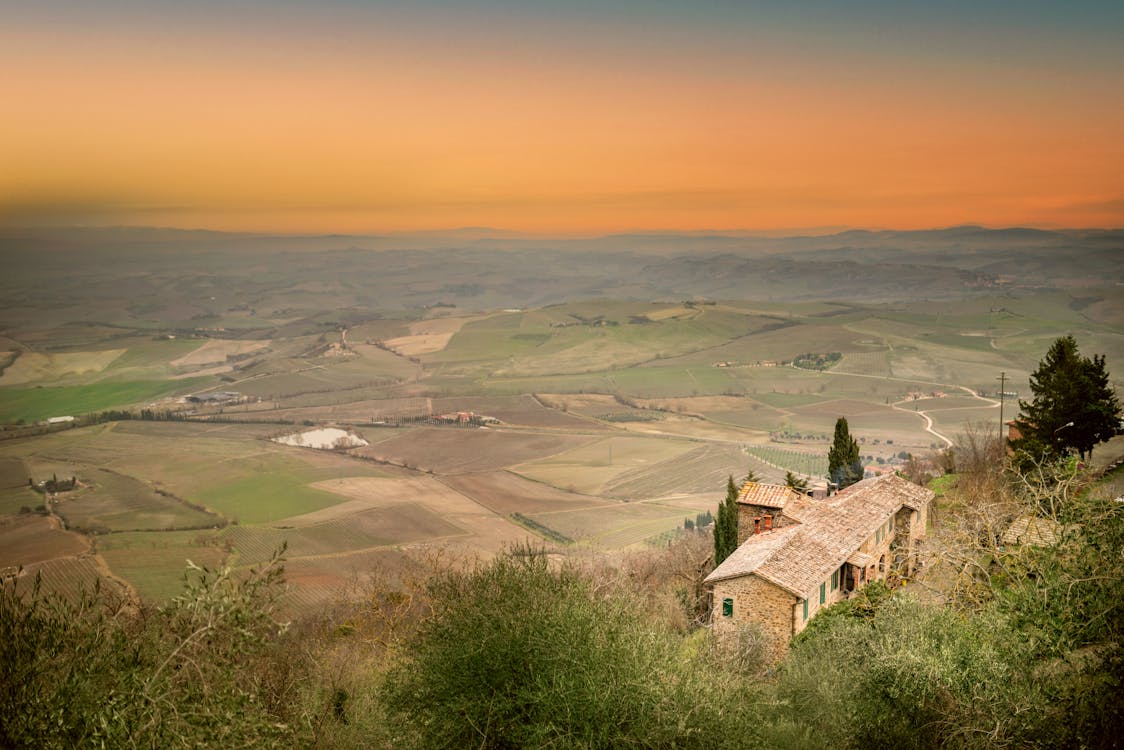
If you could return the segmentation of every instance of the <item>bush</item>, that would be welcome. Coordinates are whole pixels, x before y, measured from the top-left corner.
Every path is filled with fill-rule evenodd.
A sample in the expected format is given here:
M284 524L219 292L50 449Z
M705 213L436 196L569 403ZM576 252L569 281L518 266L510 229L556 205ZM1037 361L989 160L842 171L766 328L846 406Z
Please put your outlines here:
M4 581L0 595L0 748L260 746L289 747L294 735L278 713L285 700L271 692L263 678L271 649L276 645L277 627L269 617L268 591L279 576L279 565L273 565L246 580L233 578L229 570L211 571L196 568L183 594L168 607L136 617L95 590L74 601L41 592L38 582L27 592L14 581Z
M389 673L382 696L391 712L401 718L406 729L394 744L431 748L616 747L744 747L747 740L745 712L724 706L714 682L698 659L679 660L681 641L673 633L650 626L640 604L619 593L599 594L590 579L570 568L552 569L543 555L506 556L466 573L441 573L430 583L435 615L423 626L403 662Z

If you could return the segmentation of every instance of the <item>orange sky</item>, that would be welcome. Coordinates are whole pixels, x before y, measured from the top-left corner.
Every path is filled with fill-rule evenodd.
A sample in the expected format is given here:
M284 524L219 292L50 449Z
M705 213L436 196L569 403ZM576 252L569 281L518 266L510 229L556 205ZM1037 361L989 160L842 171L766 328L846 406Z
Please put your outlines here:
M28 15L0 34L0 88L0 223L135 224L243 230L364 232L482 225L553 234L657 229L764 229L826 226L917 228L967 223L1060 227L1124 226L1124 71L1109 51L1060 65L1009 39L998 61L980 53L986 43L965 41L964 58L911 54L819 28L824 44L788 46L799 26L746 27L746 39L717 25L682 28L683 19L637 34L626 24L586 33L574 19L519 19L503 27L443 28L430 16L364 16L347 6L334 15L294 17L259 28L215 30L203 21L79 24Z

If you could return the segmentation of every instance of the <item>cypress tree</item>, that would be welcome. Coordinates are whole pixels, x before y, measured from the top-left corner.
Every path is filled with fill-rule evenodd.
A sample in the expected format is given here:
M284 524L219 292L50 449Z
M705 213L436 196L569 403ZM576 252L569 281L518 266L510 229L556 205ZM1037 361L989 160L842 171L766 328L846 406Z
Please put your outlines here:
M839 417L836 422L833 442L828 454L828 478L841 489L846 487L862 479L863 469L857 441L850 435L847 420L843 417Z
M721 564L738 546L737 534L738 530L738 510L737 506L738 488L730 475L727 485L727 494L725 500L719 505L714 532L714 550L715 566Z

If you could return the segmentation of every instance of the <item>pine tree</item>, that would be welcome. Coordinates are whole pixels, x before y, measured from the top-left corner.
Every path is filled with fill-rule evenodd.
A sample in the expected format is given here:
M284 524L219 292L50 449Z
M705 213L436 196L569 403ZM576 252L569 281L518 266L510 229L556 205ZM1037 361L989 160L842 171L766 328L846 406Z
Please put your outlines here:
M802 492L806 491L808 487L808 483L806 479L799 477L790 471L786 471L785 482L786 486L798 492Z
M1091 453L1094 446L1116 434L1122 408L1110 383L1104 356L1082 357L1073 336L1065 336L1056 340L1030 377L1030 388L1034 396L1032 402L1020 401L1020 414L1016 421L1019 430L1023 437L1013 443L1013 447L1022 454L1034 459L1053 458L1075 450L1083 460Z
M839 417L836 422L833 442L828 454L828 478L841 489L846 487L862 479L863 469L857 441L850 435L847 420L843 417Z
M731 475L728 479L726 499L719 505L714 531L714 552L715 566L720 564L738 547L738 508L737 504L738 488Z

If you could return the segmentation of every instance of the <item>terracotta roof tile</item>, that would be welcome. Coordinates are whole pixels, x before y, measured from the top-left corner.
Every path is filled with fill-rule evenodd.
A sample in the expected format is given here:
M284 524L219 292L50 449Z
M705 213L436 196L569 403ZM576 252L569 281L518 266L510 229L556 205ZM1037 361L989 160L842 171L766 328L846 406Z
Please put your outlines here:
M799 523L750 537L705 580L710 582L754 573L801 597L807 596L836 569L853 557L859 563L856 554L863 543L895 512L903 506L923 512L934 493L893 475L864 480L828 498L818 500L798 495L784 506L784 515ZM754 499L751 504L757 504L758 490L751 488ZM760 492L761 496L777 496L777 493Z
M757 482L746 482L741 488L737 500L738 504L746 504L774 508L784 508L788 502L800 498L800 494L783 485L776 485Z

